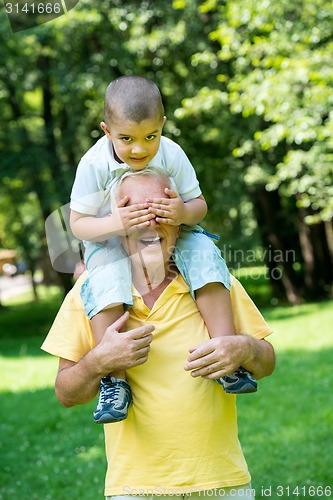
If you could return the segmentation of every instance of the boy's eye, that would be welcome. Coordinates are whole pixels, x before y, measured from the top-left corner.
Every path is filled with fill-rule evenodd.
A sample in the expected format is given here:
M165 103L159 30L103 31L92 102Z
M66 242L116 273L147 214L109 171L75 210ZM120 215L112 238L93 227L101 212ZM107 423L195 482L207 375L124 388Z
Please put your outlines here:
M154 134L147 136L146 139L148 141L153 141L156 137L156 135L152 135Z
M122 141L126 143L131 142L131 138L126 136L125 136L121 138Z

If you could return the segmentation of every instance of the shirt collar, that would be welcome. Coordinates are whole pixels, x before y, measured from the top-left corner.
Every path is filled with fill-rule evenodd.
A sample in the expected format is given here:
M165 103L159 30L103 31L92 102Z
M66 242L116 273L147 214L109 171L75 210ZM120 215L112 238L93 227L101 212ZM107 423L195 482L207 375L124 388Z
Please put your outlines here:
M162 293L161 295L165 293L167 290L167 293L172 292L169 294L178 293L185 293L189 292L190 289L188 285L184 280L180 273L178 273L177 277L172 280ZM138 298L142 298L141 294L139 293L133 284L132 285L132 294L133 296Z

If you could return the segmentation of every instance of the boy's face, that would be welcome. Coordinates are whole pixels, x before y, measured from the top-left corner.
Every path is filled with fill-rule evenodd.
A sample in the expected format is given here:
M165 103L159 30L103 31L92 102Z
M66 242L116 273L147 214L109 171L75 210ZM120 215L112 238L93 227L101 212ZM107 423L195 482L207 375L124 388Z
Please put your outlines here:
M112 142L116 160L120 163L124 162L136 171L144 169L147 165L155 156L159 148L163 126L166 118L163 116L163 120L151 118L143 120L139 123L124 119L124 120L111 123L109 127L102 121L101 126L105 133L108 139Z

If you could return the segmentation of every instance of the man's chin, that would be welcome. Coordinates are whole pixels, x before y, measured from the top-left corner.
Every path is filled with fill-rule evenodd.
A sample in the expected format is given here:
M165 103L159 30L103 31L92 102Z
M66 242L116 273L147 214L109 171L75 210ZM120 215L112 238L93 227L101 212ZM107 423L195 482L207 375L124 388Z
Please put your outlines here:
M155 241L157 242L146 243L142 242L138 245L138 251L141 252L150 253L157 254L155 253L160 253L161 249L161 245L160 240Z
M155 269L161 267L166 267L169 256L164 253L161 245L159 241L148 245L139 243L136 247L136 252L133 254L132 252L131 258L133 265L138 266Z

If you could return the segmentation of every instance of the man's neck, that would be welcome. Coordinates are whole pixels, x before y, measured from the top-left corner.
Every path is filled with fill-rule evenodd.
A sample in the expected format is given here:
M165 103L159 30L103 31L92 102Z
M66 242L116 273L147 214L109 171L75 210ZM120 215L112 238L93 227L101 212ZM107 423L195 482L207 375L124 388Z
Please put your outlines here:
M172 263L164 270L159 270L158 272L150 273L145 269L133 270L133 282L135 287L142 297L146 305L151 309L159 297L172 280L177 276L178 272L176 266Z

